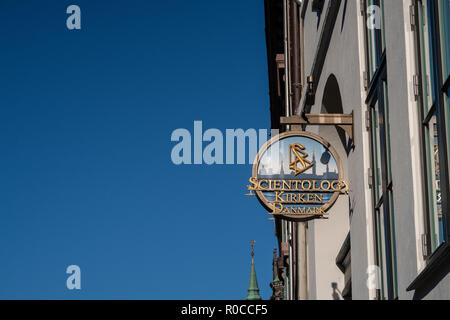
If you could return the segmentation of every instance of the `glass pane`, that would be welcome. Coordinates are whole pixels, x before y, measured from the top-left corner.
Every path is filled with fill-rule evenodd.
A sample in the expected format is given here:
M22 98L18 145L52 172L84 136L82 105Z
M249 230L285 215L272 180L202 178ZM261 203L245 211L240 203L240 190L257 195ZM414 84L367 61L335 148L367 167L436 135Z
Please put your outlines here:
M394 207L393 199L393 195L392 191L388 191L389 201L390 218L391 232L390 231L391 236L392 260L393 285L393 292L394 298L398 298L398 289L397 268L396 241L395 236L396 232L395 231Z
M392 193L384 194L384 200L390 199L390 204L388 207L385 200L375 212L375 233L377 248L377 262L380 269L380 280L379 284L380 296L381 300L389 299L393 299L397 297L396 257L395 250L395 231L393 222L394 222L393 216Z
M381 277L380 282L380 295L382 300L387 299L388 288L387 279L387 259L385 231L385 224L383 211L384 209L383 204L376 212L376 232L378 252L377 251L378 266L380 269L380 273Z
M435 90L432 83L433 75L433 63L434 63L432 51L433 50L431 41L431 31L429 27L429 15L430 11L428 5L426 1L422 2L418 2L419 18L419 25L421 26L419 30L420 34L420 48L421 54L422 76L422 81L424 105L424 114L428 114L429 110L430 110L434 100L435 94Z
M377 69L381 61L382 54L385 49L385 42L384 25L385 21L384 14L384 0L367 0L367 12L368 22L370 22L371 27L367 27L366 29L368 52L369 74L371 80Z
M433 17L433 6L432 2L437 0L428 0L425 6L426 11L426 23L428 34L428 56L430 68L429 70L430 82L430 91L433 102L436 100L436 96L439 92L436 90L435 77L435 67L437 56L438 51L436 49L434 45L436 36L433 31L433 26L436 22Z
M450 86L447 90L447 93L443 95L444 99L444 104L445 120L447 136L447 156L448 162L450 159L450 100L449 96L450 92ZM449 179L450 181L450 177L449 175Z
M385 24L384 5L385 0L380 0L381 16L381 45L382 45L381 49L381 53L385 50L386 46L385 31Z
M388 186L392 180L391 164L390 160L391 158L390 139L390 132L389 111L388 90L387 82L383 82L384 96L384 105L385 131L387 146L386 145L387 163L387 173L386 182Z
M426 147L427 151L428 173L429 206L429 220L431 236L431 244L433 252L443 241L443 226L441 202L440 177L439 151L438 142L438 138L436 120L435 114L431 119L426 130Z
M380 121L382 121L379 115L378 108L378 102L373 109L372 107L372 130L373 142L372 140L373 146L373 156L374 168L373 168L375 195L376 199L375 200L375 206L381 198L382 192L382 174L381 167L382 163L381 154L380 128Z
M368 53L367 51L368 56L369 70L370 80L371 80L375 72L376 68L376 56L374 48L375 48L375 29L374 29L367 27L365 28L366 32L367 40ZM368 20L369 22L370 17L375 16L376 12L372 10L368 10L374 6L374 0L368 0L367 3L367 8L366 8Z
M443 78L442 80L444 83L450 74L450 0L439 0L440 29L441 47L441 51L443 70Z

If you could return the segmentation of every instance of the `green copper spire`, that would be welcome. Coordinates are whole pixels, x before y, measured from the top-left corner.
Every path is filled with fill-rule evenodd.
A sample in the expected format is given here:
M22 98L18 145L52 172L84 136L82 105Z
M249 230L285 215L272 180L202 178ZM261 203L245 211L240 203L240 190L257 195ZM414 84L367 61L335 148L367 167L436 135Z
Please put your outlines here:
M248 289L248 294L245 300L262 300L262 299L259 293L259 289L257 281L256 273L254 263L254 246L255 242L253 239L251 242L251 252L252 260L250 277Z

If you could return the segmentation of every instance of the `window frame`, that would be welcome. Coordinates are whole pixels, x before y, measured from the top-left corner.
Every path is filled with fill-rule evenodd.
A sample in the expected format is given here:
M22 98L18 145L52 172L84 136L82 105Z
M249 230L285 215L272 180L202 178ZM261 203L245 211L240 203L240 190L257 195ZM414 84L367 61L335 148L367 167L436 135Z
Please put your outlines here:
M368 110L370 145L371 184L372 202L372 220L374 240L374 249L375 261L380 269L380 287L377 291L377 299L398 299L395 240L395 232L393 204L391 167L390 156L390 144L387 90L387 75L386 52L383 28L370 30L365 26L364 38L365 44L365 58L367 78L368 81L366 103ZM369 5L376 5L381 9L383 27L384 23L383 5L382 0L371 0ZM364 0L364 20L367 21L368 0ZM377 172L380 167L381 172Z
M386 97L384 86L387 80L386 59L385 53L383 54L381 63L369 87L369 92L366 103L369 108L371 165L372 175L372 205L375 251L375 260L381 271L381 288L377 292L377 298L391 300L397 298L396 254L395 245L395 228L393 219L392 196L392 188L393 184L390 169L388 133L388 118L386 104Z
M435 1L421 0L413 0L414 13L417 18L414 29L415 37L416 68L419 81L419 96L418 101L420 119L421 135L422 170L423 174L424 215L425 249L424 255L425 267L407 289L407 291L416 290L423 286L427 280L447 259L450 254L450 230L449 195L450 187L448 161L449 156L447 128L449 124L444 95L448 95L448 85L449 79L443 80L443 73L440 20L439 4ZM430 178L430 161L427 157L427 133L430 129L429 124L434 115L436 116L437 133L438 139L441 203L443 231L443 241L433 250L432 246L431 209L430 196L434 192L428 185ZM426 105L424 91L428 88L424 88L424 77L429 76L423 74L425 58L423 54L424 49L422 45L423 26L419 17L419 6L422 6L424 1L430 6L431 20L435 23L428 23L429 32L431 36L428 40L432 47L428 53L434 60L429 72L431 88L430 92L435 92L435 98L431 93L432 99L431 106Z

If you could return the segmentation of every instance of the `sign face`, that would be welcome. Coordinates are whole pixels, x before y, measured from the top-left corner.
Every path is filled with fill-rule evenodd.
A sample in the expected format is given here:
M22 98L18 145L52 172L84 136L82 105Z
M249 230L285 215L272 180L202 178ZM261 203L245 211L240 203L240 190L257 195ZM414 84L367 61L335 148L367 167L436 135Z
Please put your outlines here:
M349 183L342 179L342 169L340 160L335 150L323 138L308 132L299 132L291 131L280 135L273 138L264 145L259 152L254 162L252 176L249 180L250 184L248 188L250 195L256 195L265 208L273 215L280 215L287 218L302 219L318 217L324 217L340 195L349 191Z

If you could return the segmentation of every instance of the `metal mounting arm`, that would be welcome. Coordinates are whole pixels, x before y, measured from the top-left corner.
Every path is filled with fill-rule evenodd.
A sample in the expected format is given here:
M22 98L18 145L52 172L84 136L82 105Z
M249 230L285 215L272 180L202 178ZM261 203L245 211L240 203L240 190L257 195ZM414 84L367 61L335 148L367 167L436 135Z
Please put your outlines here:
M333 125L338 127L344 130L352 141L354 146L354 115L352 110L352 114L305 114L304 117L301 116L281 117L280 122L283 125Z

